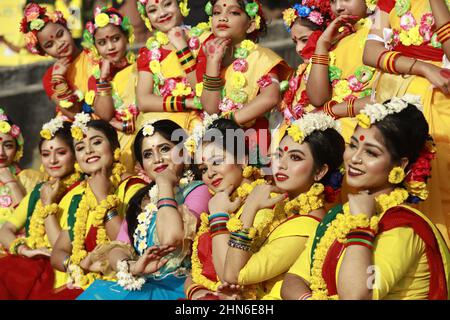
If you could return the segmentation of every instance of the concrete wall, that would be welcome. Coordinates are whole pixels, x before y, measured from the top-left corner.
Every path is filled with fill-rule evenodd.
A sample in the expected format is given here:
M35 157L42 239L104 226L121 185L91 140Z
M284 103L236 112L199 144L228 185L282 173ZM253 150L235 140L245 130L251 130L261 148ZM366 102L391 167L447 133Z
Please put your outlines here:
M39 132L43 123L48 121L54 114L54 104L48 99L43 90L41 80L43 75L51 63L49 62L41 62L39 63L16 67L0 68L0 106L3 106L13 121L19 125L22 129L25 141L25 149L24 156L20 164L24 167L32 167L37 168L39 164L37 145L40 139ZM271 48L279 54L293 67L297 66L300 61L296 53L292 42L289 35L284 28L281 21L275 21L269 27L267 35L261 40L261 44ZM37 158L37 162L32 160Z

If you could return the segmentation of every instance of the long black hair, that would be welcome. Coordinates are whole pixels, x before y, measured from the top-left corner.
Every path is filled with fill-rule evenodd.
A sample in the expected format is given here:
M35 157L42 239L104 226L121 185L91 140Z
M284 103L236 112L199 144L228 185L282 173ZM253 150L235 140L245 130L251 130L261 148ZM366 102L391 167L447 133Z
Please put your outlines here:
M130 199L126 215L126 219L128 226L128 234L131 241L133 241L135 229L136 229L138 224L137 217L142 211L141 205L144 198L155 184L155 182L151 182L150 184L142 188ZM155 133L159 133L165 139L177 145L178 144L183 142L187 137L187 135L183 128L176 123L170 120L159 120L152 124ZM142 150L142 144L145 137L144 134L144 126L136 135L133 146L134 157L139 162L141 166L143 165ZM180 133L177 135L172 136L174 132Z

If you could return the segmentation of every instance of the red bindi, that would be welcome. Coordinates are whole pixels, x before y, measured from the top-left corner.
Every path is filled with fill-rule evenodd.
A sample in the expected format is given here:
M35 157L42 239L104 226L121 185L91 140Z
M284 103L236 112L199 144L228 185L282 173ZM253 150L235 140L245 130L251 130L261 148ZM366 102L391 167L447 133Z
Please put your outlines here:
M365 140L365 136L363 135L362 134L359 138L360 141L364 141Z
M289 150L288 146L285 146L284 149L285 153L286 152Z
M224 4L223 3L223 7L226 7L228 5Z

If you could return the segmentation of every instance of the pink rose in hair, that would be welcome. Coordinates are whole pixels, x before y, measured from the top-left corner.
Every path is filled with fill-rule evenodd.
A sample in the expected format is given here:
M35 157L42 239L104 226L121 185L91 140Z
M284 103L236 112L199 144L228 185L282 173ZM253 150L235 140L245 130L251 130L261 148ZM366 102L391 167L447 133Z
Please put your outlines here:
M11 127L11 129L10 133L12 137L16 138L20 135L21 131L19 127L17 125L13 124Z

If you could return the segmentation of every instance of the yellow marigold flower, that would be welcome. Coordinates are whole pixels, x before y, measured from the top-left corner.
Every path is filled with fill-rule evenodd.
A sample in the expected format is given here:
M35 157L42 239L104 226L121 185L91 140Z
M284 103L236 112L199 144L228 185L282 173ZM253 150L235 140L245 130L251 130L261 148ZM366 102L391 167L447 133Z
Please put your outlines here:
M258 14L255 18L255 27L258 31L261 27L261 18Z
M249 229L249 231L248 235L250 239L254 239L256 235L256 229L252 227L252 228Z
M95 91L91 90L87 92L85 96L85 101L88 105L92 106L94 101L95 95Z
M150 65L150 70L151 70L153 74L157 74L161 73L161 66L159 61L153 60L152 62L151 60L149 67Z
M250 166L246 166L244 170L243 169L243 174L242 174L244 178L248 178L252 177L254 170L254 168Z
M402 44L406 46L410 46L412 43L412 42L407 32L403 30L402 30L399 35L399 39Z
M98 14L95 18L95 24L100 28L107 26L109 23L109 16L105 13L100 13L102 14Z
M121 156L121 150L118 148L116 148L114 152L114 159L115 161L119 161ZM116 199L115 197L113 198L107 198L107 204L110 206L115 206L116 204Z
M243 228L243 224L241 220L235 217L232 217L227 223L227 229L231 232L236 232L242 229Z
M196 151L196 143L195 139L188 139L185 143L184 145L188 152L192 154Z
M72 107L73 105L73 103L69 101L63 100L59 102L59 106L62 108L67 109Z
M295 9L291 8L284 10L283 15L283 19L285 23L288 27L291 27L293 23L297 18L297 14Z
M356 118L358 121L358 125L362 128L366 129L370 128L371 124L371 121L369 116L361 113L356 116Z
M429 192L428 192L426 183L424 182L414 181L412 182L406 183L406 186L409 193L414 196L418 197L423 200L426 200L428 197Z
M11 129L11 125L8 122L4 121L0 121L0 132L6 134L8 134L9 133Z
M52 137L50 130L46 129L47 130L41 130L40 132L40 136L45 139L48 140L50 140Z
M405 177L405 173L403 168L398 166L396 166L390 171L389 175L389 179L388 181L392 184L398 184L402 182Z
M71 129L71 133L73 138L78 141L82 140L84 136L82 129L79 127L72 127Z
M251 51L255 49L256 45L253 41L249 40L244 40L243 42L242 40L240 47L249 51Z
M210 28L208 23L204 22L202 22L198 24L197 27L198 28L202 30L208 30Z
M287 130L287 131L289 135L295 142L300 143L302 142L304 138L304 134L303 133L298 126L294 125L291 125Z
M145 24L147 28L151 31L152 31L152 26L150 21L147 17L144 21L145 21Z
M156 36L156 40L162 45L167 45L169 43L169 39L167 35L165 33L161 32L157 32Z
M310 190L311 195L315 195L316 196L322 194L324 191L324 185L320 183L314 183Z
M334 95L335 95L333 100L335 100L339 102L339 103L343 101L345 97L346 97L352 94L352 90L349 88L349 84L347 80L339 80L334 87Z
M201 83L197 83L195 88L196 92L196 96L200 97L202 94L204 86L203 82L199 82Z
M184 83L180 82L181 83L177 83L175 88L172 92L172 95L176 97L177 96L185 96L189 95L192 91L192 90L188 85L187 87Z
M231 81L233 88L239 89L244 87L246 83L246 79L244 75L240 72L234 72L232 76Z
M187 17L189 15L190 9L188 7L187 2L181 2L179 5L180 10L182 15L185 17Z

